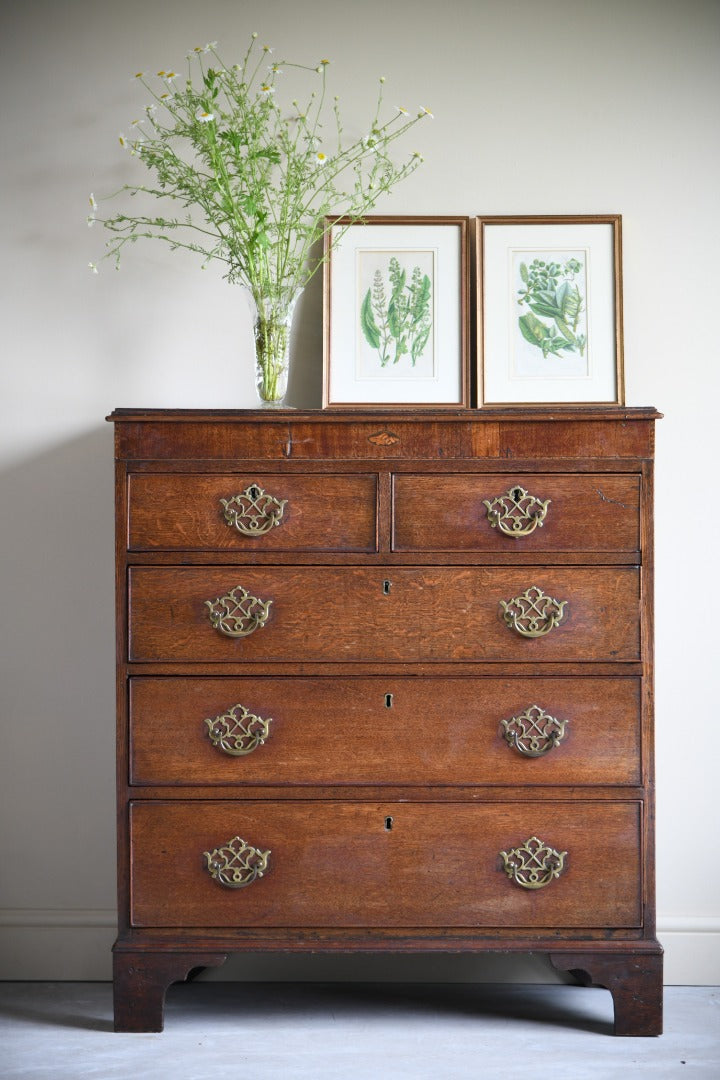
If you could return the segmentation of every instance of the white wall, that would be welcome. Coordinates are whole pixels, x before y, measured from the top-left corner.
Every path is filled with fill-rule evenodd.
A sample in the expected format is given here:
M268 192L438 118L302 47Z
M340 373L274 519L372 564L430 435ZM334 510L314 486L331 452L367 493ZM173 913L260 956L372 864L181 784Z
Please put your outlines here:
M718 622L713 557L718 549L717 352L720 8L714 0L544 0L448 0L444 3L337 0L124 0L120 2L30 0L4 7L0 20L2 177L0 513L2 517L0 783L0 977L107 978L114 913L112 440L103 416L115 406L245 407L253 403L248 331L237 292L187 258L137 246L120 271L91 276L86 263L98 260L103 236L85 226L88 192L109 192L136 172L116 140L145 102L132 73L180 65L188 47L218 38L225 56L240 51L253 28L281 54L309 60L328 56L349 123L361 124L379 74L387 75L388 103L427 104L437 115L412 140L427 158L424 168L376 208L379 213L585 213L615 211L623 214L627 402L657 405L667 416L658 426L657 535L658 907L669 981L720 983L720 864L717 858L716 764L720 751L717 711ZM310 959L254 961L241 972L272 977L362 973L366 976L498 977L493 965L384 959L356 967ZM320 403L321 303L317 288L305 297L298 344L300 369L290 388L296 406ZM549 979L546 969L528 964L519 975Z

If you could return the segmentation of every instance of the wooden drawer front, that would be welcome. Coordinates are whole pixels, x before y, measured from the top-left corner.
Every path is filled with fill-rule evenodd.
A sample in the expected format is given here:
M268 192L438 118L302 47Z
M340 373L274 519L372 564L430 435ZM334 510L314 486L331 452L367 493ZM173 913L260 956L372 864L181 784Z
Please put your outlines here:
M129 478L129 549L135 550L227 550L245 554L268 550L317 551L376 551L376 523L377 483L375 475L310 475L253 473L243 474L191 475L179 474L132 474ZM247 536L225 521L222 499L229 501L253 487L285 504L278 524L259 534ZM260 498L260 510L264 509L263 498L252 491L256 501ZM269 517L260 517L261 522L273 520ZM276 504L270 504L270 510L277 509Z
M131 907L134 926L297 926L635 927L641 922L640 803L598 803L576 801L481 805L439 803L241 802L137 802L131 805ZM542 888L525 889L507 877L500 854L521 847L534 836L566 857L562 874ZM243 888L227 888L211 878L204 852L212 853L237 837L261 851L270 851L266 874Z
M636 568L524 568L213 567L191 568L134 567L130 569L130 659L134 661L305 661L328 662L361 661L391 662L505 660L529 661L636 660L640 657L639 618L639 575ZM543 637L525 638L504 623L500 605L521 595L534 585L556 601L566 601L562 622ZM239 587L264 602L273 601L265 624L246 637L230 638L211 626L207 604Z
M633 474L507 474L394 475L394 512L393 549L399 551L548 551L635 552L640 548L639 516L640 476ZM519 520L522 528L532 527L522 515L529 504L519 493L518 488L542 502L549 500L542 526L537 525L526 535L507 535L498 524L492 527L485 502L505 497L504 508L511 511L509 518L503 518L505 529L513 530L512 520ZM515 500L507 498L510 491L518 493Z
M131 784L337 785L455 785L498 784L631 785L640 783L640 680L636 678L370 678L167 678L150 676L130 680ZM539 721L545 737L531 726L539 720L536 712L514 724L534 705L558 722ZM214 729L204 721L226 716ZM234 757L227 749L247 751ZM217 738L226 732L235 734L228 739ZM526 756L535 749L543 756Z

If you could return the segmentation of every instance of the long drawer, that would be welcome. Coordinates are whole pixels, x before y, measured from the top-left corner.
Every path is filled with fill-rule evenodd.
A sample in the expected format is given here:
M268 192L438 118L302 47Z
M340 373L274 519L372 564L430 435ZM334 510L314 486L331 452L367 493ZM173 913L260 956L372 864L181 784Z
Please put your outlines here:
M640 680L632 677L591 678L326 678L201 678L149 676L130 680L130 783L138 785L466 785L485 784L540 785L631 785L640 783Z
M463 803L207 802L131 803L131 923L137 927L240 927L244 926L369 927L634 927L641 923L640 804L635 802L601 803L570 801L473 805Z
M128 546L130 550L217 550L247 554L265 551L347 551L368 552L376 550L377 478L375 474L313 475L251 472L244 474L133 473L128 480Z
M493 568L242 567L189 568L134 567L129 570L129 656L131 661L322 662L373 661L379 662L506 661L631 661L640 659L639 573L636 567ZM526 637L510 624L526 626L539 625L542 636ZM227 636L232 632L248 632L247 636Z
M393 549L398 551L627 552L636 552L640 546L640 477L636 474L458 474L398 474L393 477Z

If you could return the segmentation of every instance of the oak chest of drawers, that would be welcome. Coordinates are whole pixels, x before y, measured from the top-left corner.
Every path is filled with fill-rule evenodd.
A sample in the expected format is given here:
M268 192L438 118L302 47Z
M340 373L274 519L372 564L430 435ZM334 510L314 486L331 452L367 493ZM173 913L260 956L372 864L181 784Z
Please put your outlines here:
M559 970L578 972L613 992L617 1034L657 1034L661 1028L662 968L654 926L652 724L652 409L587 408L558 410L299 412L116 411L117 493L119 935L114 951L116 1028L161 1031L165 990L170 983L242 951L545 952Z

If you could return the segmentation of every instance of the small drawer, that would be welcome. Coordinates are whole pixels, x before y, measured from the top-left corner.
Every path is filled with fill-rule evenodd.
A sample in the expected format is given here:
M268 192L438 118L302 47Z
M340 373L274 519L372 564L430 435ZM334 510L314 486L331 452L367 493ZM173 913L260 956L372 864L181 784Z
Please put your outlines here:
M640 659L639 576L636 567L391 567L222 566L218 567L131 567L130 572L130 661L257 662L383 662L522 661L526 662L631 661Z
M450 803L274 802L136 802L131 805L131 921L135 927L421 927L630 928L641 924L641 805L637 802L597 803L574 799L566 801L483 804Z
M261 551L376 551L377 542L377 476L358 474L329 475L272 474L255 472L244 474L207 474L131 473L129 480L128 545L130 550L232 551L245 554Z
M641 781L640 746L640 680L634 677L518 678L418 678L384 677L198 678L149 676L130 679L130 782L136 785L337 785L464 786L481 785L638 785Z
M640 500L640 477L636 474L506 474L395 474L393 482L393 550L402 551L558 552L562 551L611 552L636 552L640 546L639 506Z

